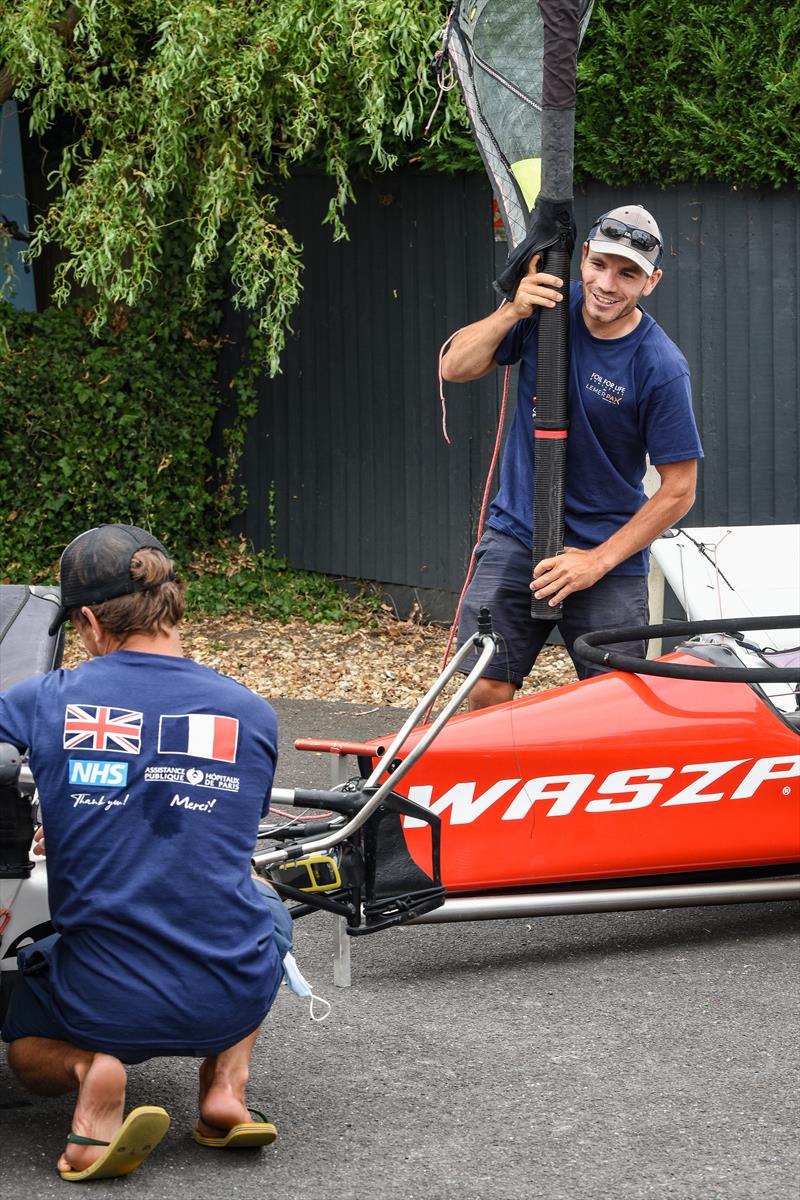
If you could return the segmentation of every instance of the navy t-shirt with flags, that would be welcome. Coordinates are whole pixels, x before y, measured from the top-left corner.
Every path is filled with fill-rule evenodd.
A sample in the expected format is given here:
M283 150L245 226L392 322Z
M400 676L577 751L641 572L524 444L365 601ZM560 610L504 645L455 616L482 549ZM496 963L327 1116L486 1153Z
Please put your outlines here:
M30 750L30 762L40 797L47 852L49 901L54 926L61 934L50 969L59 1012L76 1045L109 1052L213 1054L242 1039L261 1023L273 1000L283 974L270 914L250 873L260 817L267 811L277 753L277 724L272 706L240 684L189 659L121 650L77 667L26 679L0 695L0 739Z
M648 313L643 311L635 330L617 339L600 339L589 333L582 316L582 283L572 282L570 288L570 366L568 396L569 425L565 485L565 545L589 550L603 542L635 515L646 499L642 482L646 468L646 455L657 465L702 458L703 453L692 409L689 370L683 354ZM534 474L533 417L536 388L538 313L516 324L501 342L494 359L502 366L520 361L517 404L502 462L499 491L492 504L487 524L532 547L533 478ZM646 575L649 551L643 549L613 568L610 575Z

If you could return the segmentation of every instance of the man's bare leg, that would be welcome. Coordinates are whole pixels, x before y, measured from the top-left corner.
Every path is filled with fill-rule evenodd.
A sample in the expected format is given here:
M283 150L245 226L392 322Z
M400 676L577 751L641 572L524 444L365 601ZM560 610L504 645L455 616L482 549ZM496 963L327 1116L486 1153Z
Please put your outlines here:
M245 1093L249 1077L250 1058L259 1032L258 1028L243 1040L217 1055L206 1058L201 1065L199 1076L199 1107L200 1117L197 1128L202 1135L213 1137L218 1135L220 1130L228 1131L238 1124L250 1122L252 1118L245 1104Z
M470 694L468 700L470 712L512 700L517 689L510 682L488 678L482 678L477 681Z
M123 1064L111 1055L83 1050L63 1041L45 1038L29 1037L16 1040L9 1045L8 1064L23 1086L38 1095L55 1096L77 1089L78 1097L72 1119L72 1131L83 1136L110 1142L123 1123L127 1075ZM105 1152L103 1147L73 1145L69 1142L57 1165L58 1170L84 1170Z

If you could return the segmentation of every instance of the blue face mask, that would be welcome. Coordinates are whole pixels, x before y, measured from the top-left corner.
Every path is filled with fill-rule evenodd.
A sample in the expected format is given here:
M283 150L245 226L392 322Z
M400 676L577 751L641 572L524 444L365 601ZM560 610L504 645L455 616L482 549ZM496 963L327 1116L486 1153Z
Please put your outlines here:
M275 942L281 957L284 981L290 990L299 997L310 999L309 1015L313 1021L322 1021L329 1015L332 1007L330 1002L314 994L311 986L300 971L293 953L293 922L288 910L272 887L260 879L254 877L254 881L259 891L263 896L273 917ZM318 1016L314 1010L315 1002L326 1009Z

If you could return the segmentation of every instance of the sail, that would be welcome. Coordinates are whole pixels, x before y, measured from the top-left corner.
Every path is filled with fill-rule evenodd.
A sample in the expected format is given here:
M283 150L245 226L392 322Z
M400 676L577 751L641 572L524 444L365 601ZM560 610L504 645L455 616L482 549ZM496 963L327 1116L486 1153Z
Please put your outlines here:
M532 253L555 243L566 231L571 233L571 251L575 236L571 205L577 51L591 13L592 0L485 0L456 0L447 29L446 49L461 88L472 128L500 209L510 250L508 265L495 286L510 299Z

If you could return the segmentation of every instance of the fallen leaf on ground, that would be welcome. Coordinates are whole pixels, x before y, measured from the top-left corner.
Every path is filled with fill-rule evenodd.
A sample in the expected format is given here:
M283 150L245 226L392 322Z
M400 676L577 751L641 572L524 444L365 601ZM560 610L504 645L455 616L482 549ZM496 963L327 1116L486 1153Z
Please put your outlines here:
M229 617L187 621L182 627L183 652L203 664L231 676L267 699L306 699L413 708L439 675L450 632L443 627L396 620L387 615L379 618L376 626L352 631L333 624L282 623L246 617ZM547 645L520 694L549 689L576 680L574 669L564 646ZM73 630L69 632L63 666L73 667L86 656ZM461 681L460 675L449 683L442 700L453 694Z

